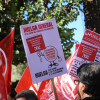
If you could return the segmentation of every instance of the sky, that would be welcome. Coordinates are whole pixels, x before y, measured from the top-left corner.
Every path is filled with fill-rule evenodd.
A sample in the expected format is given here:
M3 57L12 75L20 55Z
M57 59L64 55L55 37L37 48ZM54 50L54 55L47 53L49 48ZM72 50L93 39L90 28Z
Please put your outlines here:
M68 24L68 28L76 28L76 30L74 32L75 34L73 38L79 42L80 44L85 31L85 26L84 17L84 13L80 11L79 10L80 15L79 13L77 20L73 22ZM71 50L72 54L75 52L75 43ZM82 10L83 9L83 5L81 5Z

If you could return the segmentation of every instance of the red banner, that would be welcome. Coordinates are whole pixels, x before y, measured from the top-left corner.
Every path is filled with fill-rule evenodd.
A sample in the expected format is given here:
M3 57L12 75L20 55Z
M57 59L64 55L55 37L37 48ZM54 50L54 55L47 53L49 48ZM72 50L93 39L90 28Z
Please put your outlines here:
M7 91L8 95L11 91L10 87L11 83L11 67L12 63L13 49L14 34L14 30L12 30L12 32L8 35L1 41L0 42L0 65L3 69L3 74L5 81L5 86L7 89Z

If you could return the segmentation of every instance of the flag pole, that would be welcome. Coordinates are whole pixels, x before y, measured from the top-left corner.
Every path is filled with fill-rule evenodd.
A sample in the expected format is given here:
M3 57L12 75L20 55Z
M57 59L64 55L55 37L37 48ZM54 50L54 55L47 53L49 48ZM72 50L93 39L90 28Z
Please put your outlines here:
M94 28L93 30L95 33L96 28Z
M51 81L53 89L54 94L55 96L55 100L58 100L57 92L56 91L56 87L55 87L53 78L52 77Z
M10 31L11 31L16 28L12 27L11 27Z

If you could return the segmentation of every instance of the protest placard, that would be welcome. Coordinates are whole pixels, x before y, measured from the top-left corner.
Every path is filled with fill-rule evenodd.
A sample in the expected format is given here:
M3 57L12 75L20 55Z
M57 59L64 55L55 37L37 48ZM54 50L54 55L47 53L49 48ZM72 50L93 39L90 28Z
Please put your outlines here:
M79 47L76 55L73 61L69 74L70 75L76 78L77 78L77 70L80 66L81 64L85 63L96 62L100 62L100 35L93 31L86 29L85 33L84 34L83 38Z
M51 20L47 20L38 22L25 25L21 25L20 27L22 40L23 40L23 44L25 49L26 54L28 63L32 78L33 82L33 83L37 83L45 80L50 79L57 76L67 73L67 69L66 67L65 60L62 48L60 41L60 39L56 23L55 19L49 19Z

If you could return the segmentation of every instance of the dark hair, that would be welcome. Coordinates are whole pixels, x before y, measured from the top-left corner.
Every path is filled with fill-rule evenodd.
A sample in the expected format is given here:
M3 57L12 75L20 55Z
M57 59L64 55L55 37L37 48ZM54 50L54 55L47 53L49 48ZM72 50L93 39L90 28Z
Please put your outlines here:
M19 98L23 98L22 97L26 99L27 100L38 100L38 99L35 93L33 92L35 91L29 90L24 90L20 92L15 96L15 100Z
M84 91L85 93L90 94L95 97L95 96L99 96L100 98L100 64L98 63L87 63L83 64L78 68L77 73L78 77L80 81L81 82L86 85L86 89Z

